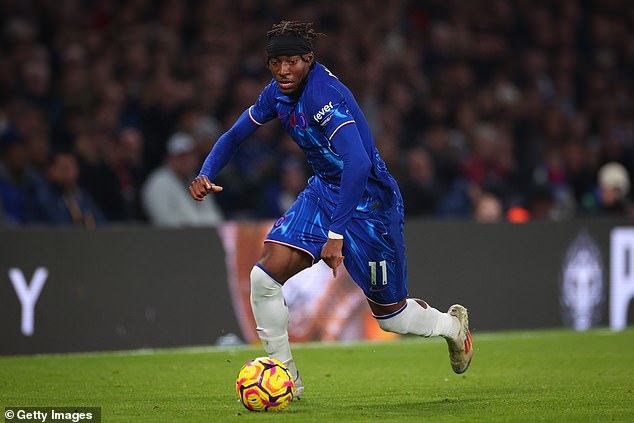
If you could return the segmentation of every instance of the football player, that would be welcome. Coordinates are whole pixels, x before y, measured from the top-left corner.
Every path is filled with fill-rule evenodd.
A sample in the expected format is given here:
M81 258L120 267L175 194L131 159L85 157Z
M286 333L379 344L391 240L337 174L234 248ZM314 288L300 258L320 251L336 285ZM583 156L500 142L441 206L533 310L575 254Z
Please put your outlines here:
M382 330L403 334L444 337L448 343L451 366L456 373L466 372L473 354L466 307L452 305L445 314L421 300L408 298L404 235L404 205L397 183L388 171L374 143L368 123L351 92L330 70L315 60L312 43L320 34L314 31L311 23L282 21L267 32L267 65L273 77L252 106L245 110L232 127L220 137L207 157L197 178L190 184L189 191L193 198L200 201L208 194L223 189L212 182L246 138L267 122L277 119L303 151L314 173L307 186L287 212L275 222L265 241L261 255L251 272L251 303L259 337L267 354L283 362L295 377L295 396L301 396L304 387L292 357L287 331L288 313L281 287L291 277L321 259L336 273L342 263L365 295L372 313Z

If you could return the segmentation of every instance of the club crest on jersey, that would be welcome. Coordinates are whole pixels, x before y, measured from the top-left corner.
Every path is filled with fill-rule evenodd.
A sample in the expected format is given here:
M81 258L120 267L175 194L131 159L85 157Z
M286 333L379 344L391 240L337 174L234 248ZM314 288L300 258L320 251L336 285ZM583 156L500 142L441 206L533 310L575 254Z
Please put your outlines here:
M274 224L274 228L277 228L281 226L286 220L286 215L284 215L279 218L278 219Z
M299 112L295 118L295 114L291 114L290 117L289 122L292 127L294 127L298 126L303 130L307 129L308 123L305 115L303 112Z
M318 123L331 111L334 109L332 102L331 100L330 102L322 107L313 117L314 120Z
M306 117L304 113L303 112L299 112L298 115L297 122L301 129L306 129L308 125L308 122Z

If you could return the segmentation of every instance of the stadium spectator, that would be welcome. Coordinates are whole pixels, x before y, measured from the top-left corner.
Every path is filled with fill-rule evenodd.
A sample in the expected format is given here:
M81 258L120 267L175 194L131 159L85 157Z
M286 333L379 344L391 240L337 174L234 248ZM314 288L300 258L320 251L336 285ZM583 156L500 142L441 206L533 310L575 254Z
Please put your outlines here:
M474 221L481 223L491 223L503 221L504 217L502 202L494 195L490 193L482 192L475 201L473 215Z
M634 216L634 210L629 197L631 182L630 178L626 169L622 164L614 162L608 162L599 169L597 179L597 187L591 192L587 193L583 203L584 211L590 215L594 214L602 216L615 216L630 217Z
M500 130L492 125L482 123L475 129L472 142L471 154L461 164L463 176L468 183L472 183L483 189L494 191L504 198L509 195L512 189L511 184L511 179L514 164L512 156L512 148L508 139L504 137Z
M93 228L97 225L107 222L104 215L86 191L78 185L79 169L76 158L71 152L59 151L52 154L46 172L46 178L38 182L33 188L33 192L27 196L26 217L26 222L36 224L70 225L88 228Z
M51 145L49 135L46 130L38 130L27 137L24 141L28 157L27 160L30 166L33 170L41 175L45 173L47 165L48 159L51 153Z
M114 153L112 168L117 177L118 183L118 189L122 199L124 220L131 222L141 222L147 220L141 204L141 190L147 174L143 153L144 144L141 132L137 129L133 127L127 127L120 131Z
M119 186L118 178L110 164L114 161L115 141L109 131L93 129L79 132L74 139L74 151L78 161L80 178L79 183L91 196L109 221L121 221L125 219L124 202Z
M195 175L198 165L195 141L191 136L180 132L172 135L167 144L167 158L164 165L153 171L149 176L142 189L142 204L152 224L165 227L217 226L224 220L222 213L212 197L200 202L193 202L187 192L188 183Z
M4 211L4 207L2 203L2 199L0 197L0 228L5 226L9 226L13 224L6 216Z
M499 194L506 207L509 201L528 202L533 185L548 186L558 207L572 196L581 214L584 195L592 189L600 165L613 161L623 163L631 179L634 171L633 92L634 38L629 0L540 2L501 0L483 6L472 2L372 0L342 6L342 13L334 17L331 2L282 2L267 0L251 2L213 2L194 0L186 3L164 2L158 7L144 0L115 7L104 1L70 2L61 10L55 2L0 2L2 65L0 72L0 109L6 126L15 128L27 145L41 151L71 148L85 131L100 130L113 137L124 127L138 128L144 141L144 159L148 172L163 164L168 137L178 129L193 134L191 127L180 127L190 108L222 127L235 118L235 113L251 103L268 75L261 62L257 38L277 17L299 18L307 14L333 35L318 42L323 62L356 92L390 170L403 182L406 151L420 144L429 149L435 164L435 178L444 197L455 197L456 180L452 161L474 157L476 129L483 121L502 134L507 163L514 163L501 178L507 192ZM265 155L249 155L249 172L236 172L221 204L229 217L259 218L265 200L252 194L263 186L279 183L279 157L272 167ZM552 154L560 156L558 179L550 183L544 173ZM442 154L426 141L444 137L448 138ZM266 139L274 147L286 142L277 132ZM32 156L32 168L42 168L45 155ZM469 219L469 211L452 214ZM365 31L358 31L358 22L364 22ZM90 187L97 199L99 187ZM560 218L575 216L567 211Z
M407 168L405 177L401 180L400 185L405 207L405 212L406 216L434 216L441 197L440 187L436 181L435 170L433 160L427 150L421 147L414 147L406 154Z
M0 141L0 205L2 206L4 219L7 222L14 225L20 225L25 223L26 219L26 203L27 199L38 180L36 173L29 168L27 151L23 141L19 139L10 137L8 133Z
M284 214L291 206L295 201L302 190L306 187L308 179L308 172L303 161L291 156L282 163L280 171L279 183L272 183L265 187L261 192L263 196L259 203L264 205L264 209L260 210L259 215L264 217L277 218Z

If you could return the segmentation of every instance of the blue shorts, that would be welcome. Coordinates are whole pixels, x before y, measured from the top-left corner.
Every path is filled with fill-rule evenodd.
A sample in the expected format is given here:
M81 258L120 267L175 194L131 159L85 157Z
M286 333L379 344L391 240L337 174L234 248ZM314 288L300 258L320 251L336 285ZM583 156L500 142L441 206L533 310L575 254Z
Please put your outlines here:
M405 253L403 203L399 192L395 189L392 204L387 209L381 204L374 209L367 212L355 211L345 231L343 251L345 267L356 284L361 288L368 299L380 305L390 305L407 298L407 274ZM310 183L286 213L276 221L265 241L287 245L306 252L313 257L313 263L319 260L322 247L326 241L334 204L320 195L318 190Z

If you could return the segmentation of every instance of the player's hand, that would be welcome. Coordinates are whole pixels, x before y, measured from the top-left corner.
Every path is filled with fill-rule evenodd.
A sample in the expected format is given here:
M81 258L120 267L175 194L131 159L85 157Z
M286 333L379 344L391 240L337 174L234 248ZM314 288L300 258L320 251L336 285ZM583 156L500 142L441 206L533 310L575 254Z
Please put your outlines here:
M188 189L189 193L192 198L198 201L202 201L206 195L212 192L218 192L223 190L223 187L216 185L209 181L208 177L204 175L196 177L191 183Z
M328 238L327 242L323 246L321 252L321 258L333 271L333 277L337 277L337 271L338 267L343 263L344 257L342 254L343 243L344 239L334 239Z

